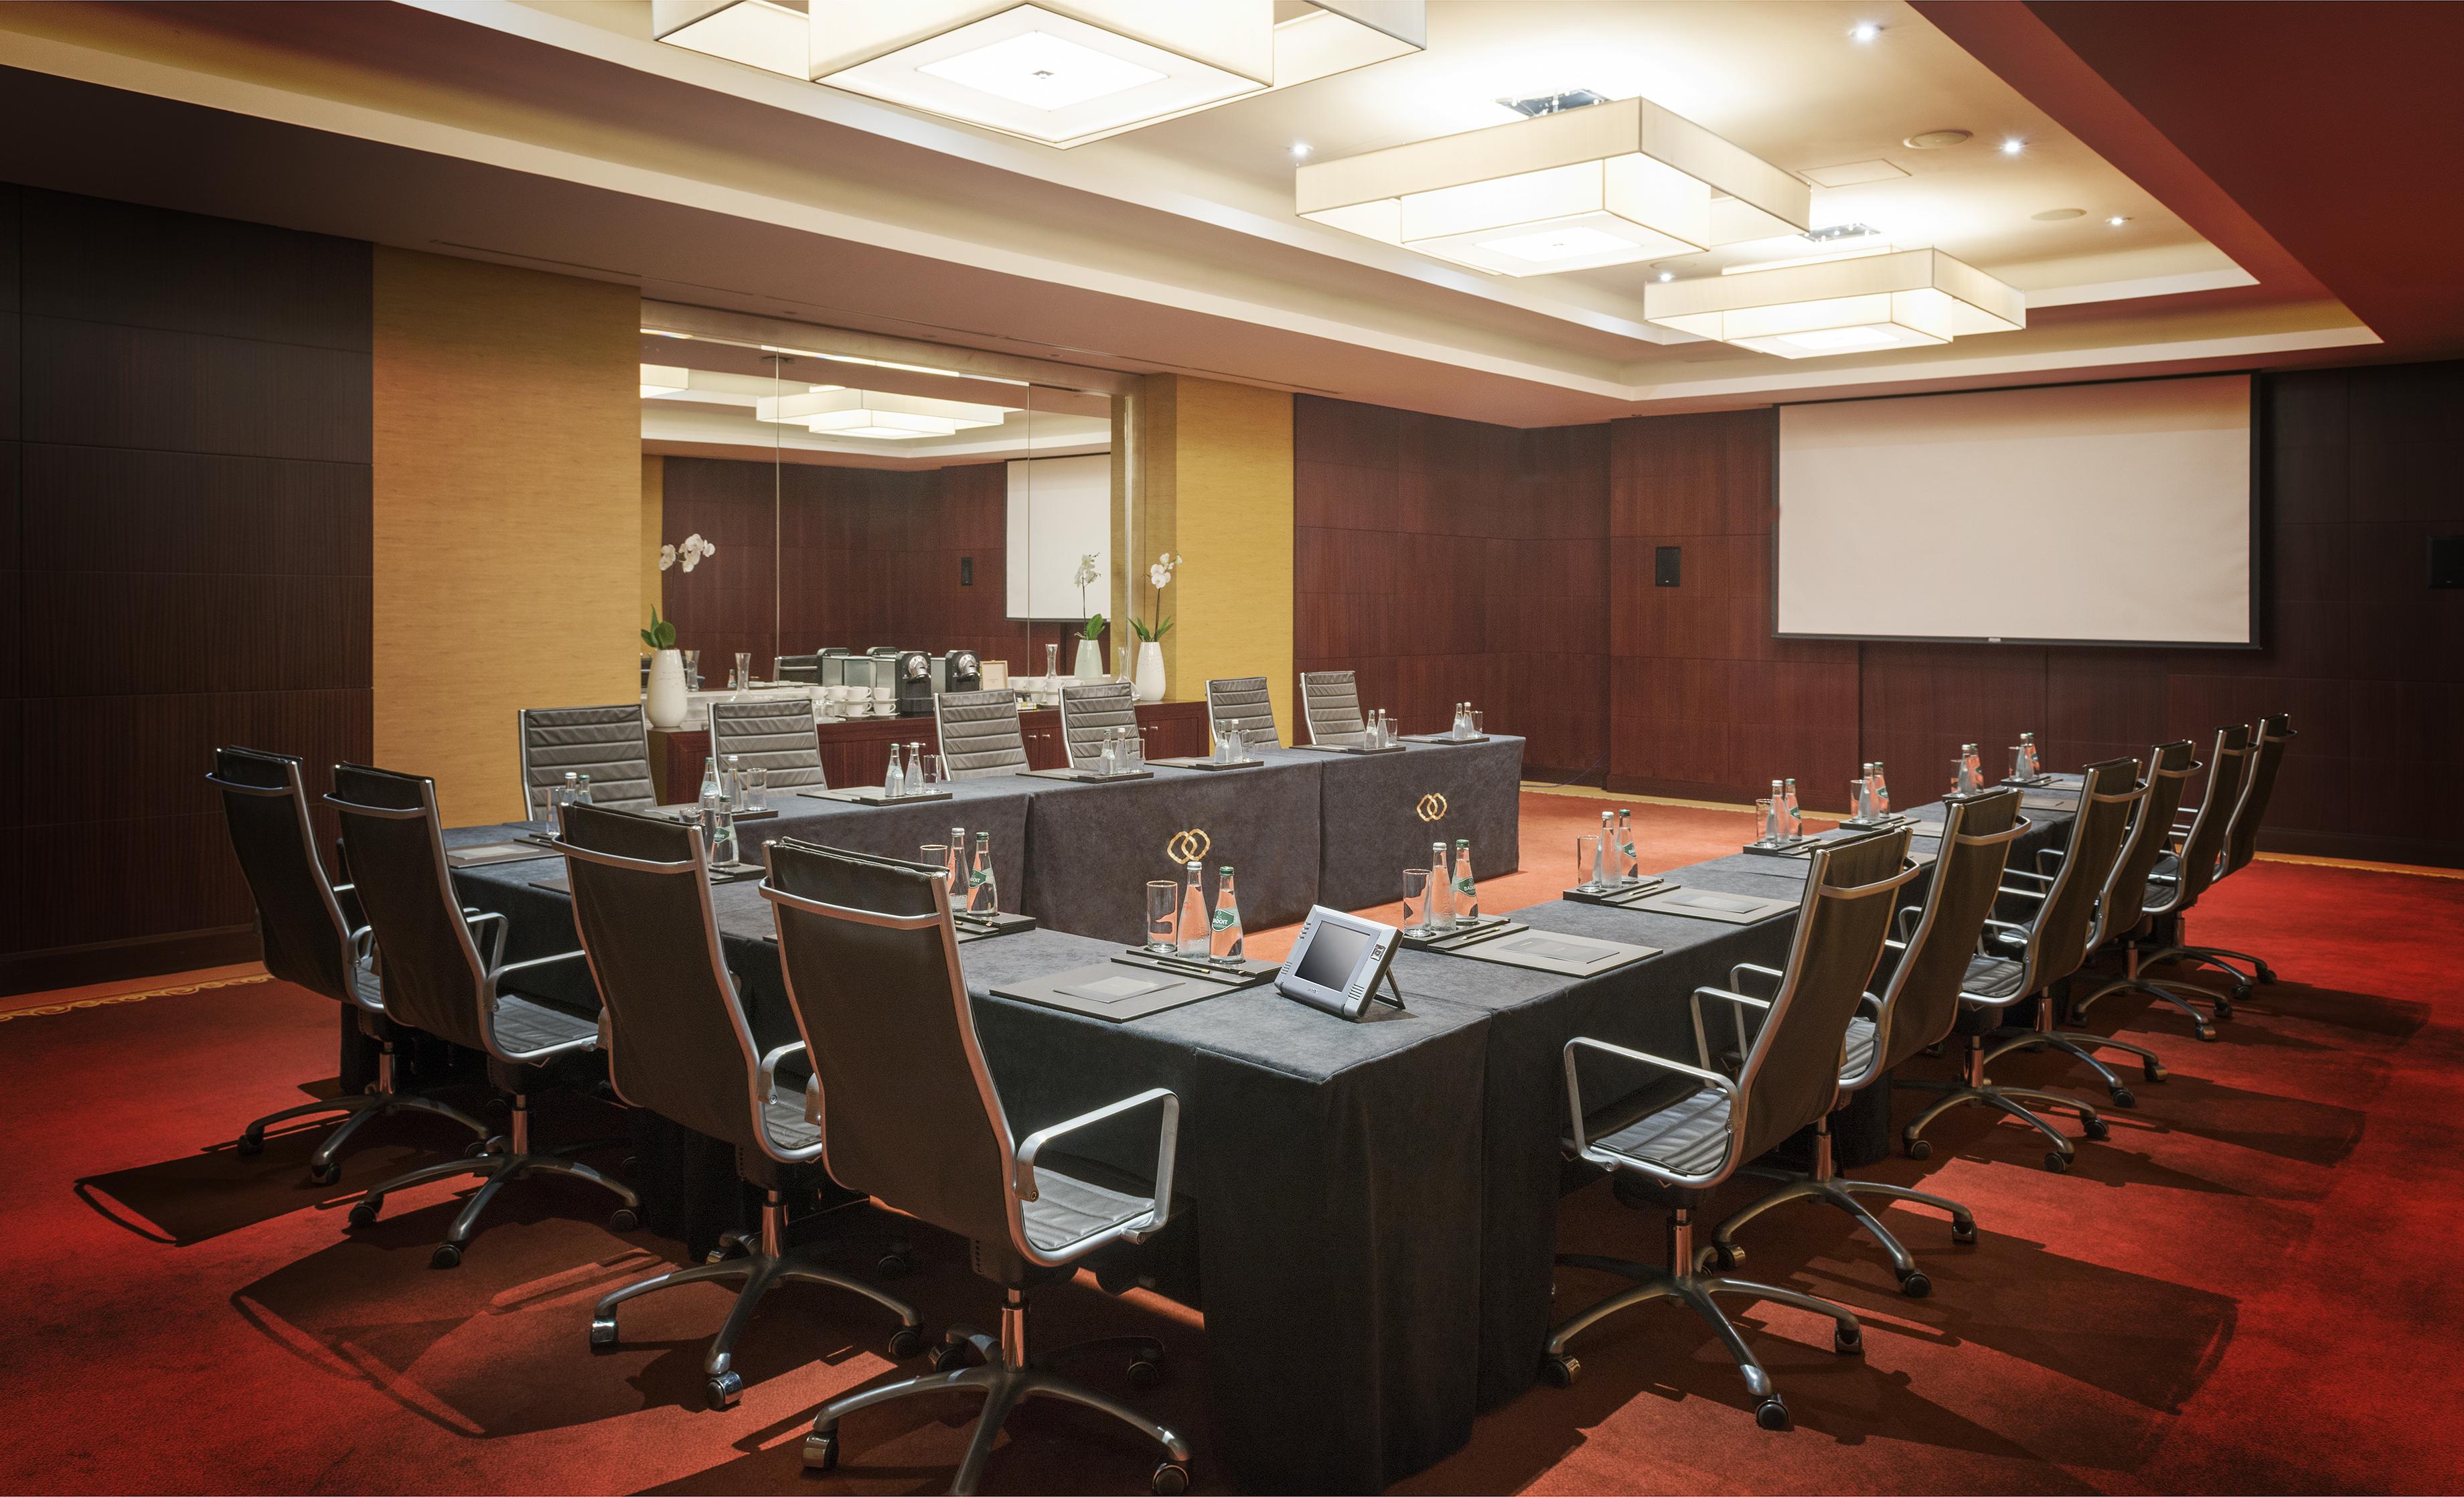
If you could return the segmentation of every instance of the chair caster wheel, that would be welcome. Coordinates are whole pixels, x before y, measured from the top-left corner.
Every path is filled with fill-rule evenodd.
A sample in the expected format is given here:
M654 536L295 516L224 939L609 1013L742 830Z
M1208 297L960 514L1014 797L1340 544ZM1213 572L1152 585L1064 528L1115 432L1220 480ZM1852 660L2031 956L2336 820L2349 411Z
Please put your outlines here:
M431 1254L430 1265L432 1268L445 1269L457 1266L461 1261L461 1249L457 1244L446 1243L438 1244Z
M330 1162L321 1166L312 1165L308 1173L308 1178L312 1183L322 1186L334 1184L339 1178L341 1171L339 1164Z
M1561 1354L1543 1356L1540 1368L1541 1379L1555 1388L1570 1388L1579 1379L1581 1367L1578 1358Z
M2115 1106L2127 1109L2136 1107L2136 1095L2127 1088L2118 1087L2110 1090L2110 1097Z
M1932 1288L1929 1278L1920 1270L1913 1270L1900 1278L1901 1292L1908 1298L1925 1298L1929 1296Z
M2266 984L2276 983L2278 980L2277 972L2262 962L2255 964L2255 975L2259 983Z
M1836 1323L1834 1348L1836 1354L1843 1355L1861 1355L1863 1349L1860 1326L1841 1325ZM1913 1274L1912 1278L1923 1279L1923 1274Z
M965 1367L967 1363L966 1347L962 1344L954 1344L946 1341L933 1349L930 1359L931 1369L936 1373L948 1373L957 1371Z
M2059 1175L2066 1172L2069 1162L2068 1156L2057 1151L2048 1151L2044 1157L2044 1167L2047 1172Z
M612 1317L594 1317L588 1329L588 1344L595 1353L614 1348L618 1343L618 1324Z
M1187 1491L1190 1482L1190 1474L1186 1466L1167 1460L1158 1464L1151 1475L1150 1488L1158 1497L1177 1497Z
M1775 1432L1787 1432L1793 1428L1793 1420L1783 1401L1774 1395L1759 1402L1755 1409L1756 1423L1764 1430Z
M2169 1073L2161 1064L2152 1061L2143 1063L2143 1072L2145 1080L2150 1083L2162 1083L2167 1080Z
M809 1470L826 1471L834 1468L837 1461L837 1442L835 1434L815 1434L807 1435L803 1447L803 1465Z
M610 1215L607 1224L610 1232L627 1233L637 1230L641 1225L638 1214L633 1208L621 1207Z
M920 1328L915 1326L901 1326L891 1335L888 1344L888 1352L892 1360L905 1360L920 1354L924 1349L924 1340Z
M464 1157L476 1158L484 1156L491 1152L492 1140L481 1139L465 1146L462 1152Z
M1906 1158L1922 1161L1929 1158L1932 1152L1930 1141L1921 1138L1910 1138L1903 1140L1903 1151Z
M1723 1272L1730 1271L1742 1266L1746 1260L1746 1252L1741 1246L1733 1243L1714 1241L1706 1254L1710 1265Z
M2204 1043L2213 1043L2217 1037L2216 1032L2212 1025L2201 1024L2194 1030L2194 1034L2197 1040Z
M348 1218L349 1225L356 1227L363 1227L373 1224L378 1219L383 1198L367 1197L351 1206Z
M2211 1005L2216 1018L2228 1022L2233 1018L2235 1002L2246 1002L2251 995L2247 983L2235 987L2231 998L2220 997L2214 1000Z
M714 1411L722 1411L734 1407L739 1400L743 1385L742 1377L733 1370L706 1379L705 1398L708 1407Z
M903 1278L914 1272L918 1266L918 1261L911 1251L893 1250L885 1254L877 1261L876 1271L879 1277L885 1280L893 1280Z
M244 1134L233 1145L234 1154L244 1156L253 1156L261 1154L263 1149L263 1140L261 1136L252 1136Z
M1127 1371L1128 1380L1133 1387L1141 1390L1150 1390L1160 1385L1163 1379L1163 1369L1157 1361L1143 1357L1131 1361Z
M1977 1240L1977 1230L1972 1220L1963 1222L1954 1222L1951 1226L1951 1239L1954 1244L1973 1245Z
M2101 1141L2107 1139L2111 1134L2110 1125L2100 1117L2091 1117L2084 1120L2082 1125L2084 1136L2092 1140Z

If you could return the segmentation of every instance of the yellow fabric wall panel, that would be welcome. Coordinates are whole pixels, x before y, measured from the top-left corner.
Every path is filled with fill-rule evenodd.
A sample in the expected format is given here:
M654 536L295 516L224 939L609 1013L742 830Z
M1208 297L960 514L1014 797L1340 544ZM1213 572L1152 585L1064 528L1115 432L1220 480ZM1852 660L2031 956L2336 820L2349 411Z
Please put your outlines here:
M641 458L639 542L641 555L640 602L640 627L648 628L653 609L663 608L662 574L658 565L664 513L664 457L646 453Z
M638 385L638 295L634 288L378 247L374 266L374 750L380 765L433 777L448 825L510 819L519 815L516 712L522 708L635 701L645 579Z
M1287 392L1178 376L1149 379L1147 473L1150 543L1140 545L1139 572L1163 549L1184 559L1166 594L1165 611L1177 619L1168 654L1172 698L1199 699L1206 678L1265 675L1280 728L1287 741L1296 732L1293 626L1292 399Z

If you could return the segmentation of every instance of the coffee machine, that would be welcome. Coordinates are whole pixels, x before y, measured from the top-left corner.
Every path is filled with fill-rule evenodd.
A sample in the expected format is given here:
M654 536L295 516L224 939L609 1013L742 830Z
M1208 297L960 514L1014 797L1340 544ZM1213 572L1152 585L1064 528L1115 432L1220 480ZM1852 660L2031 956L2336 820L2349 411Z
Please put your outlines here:
M897 715L901 716L932 715L935 711L934 659L921 650L905 650L897 654L893 671Z
M948 652L942 662L943 690L951 692L973 692L981 690L981 667L978 654L971 650L959 649Z

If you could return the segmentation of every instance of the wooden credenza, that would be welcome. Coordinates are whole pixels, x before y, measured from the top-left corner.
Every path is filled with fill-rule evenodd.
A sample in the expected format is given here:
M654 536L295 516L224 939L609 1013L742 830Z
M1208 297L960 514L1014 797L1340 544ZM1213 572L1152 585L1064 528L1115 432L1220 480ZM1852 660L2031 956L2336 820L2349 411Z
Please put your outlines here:
M928 715L903 718L868 718L817 725L819 753L830 786L879 784L886 771L889 744L918 741L927 753L938 752L935 719ZM652 773L660 802L671 804L696 795L708 756L709 737L706 729L649 730ZM1207 750L1206 710L1203 701L1167 701L1135 708L1146 755L1151 759L1199 755ZM1030 769L1058 768L1067 765L1059 712L1048 709L1022 713L1021 723Z

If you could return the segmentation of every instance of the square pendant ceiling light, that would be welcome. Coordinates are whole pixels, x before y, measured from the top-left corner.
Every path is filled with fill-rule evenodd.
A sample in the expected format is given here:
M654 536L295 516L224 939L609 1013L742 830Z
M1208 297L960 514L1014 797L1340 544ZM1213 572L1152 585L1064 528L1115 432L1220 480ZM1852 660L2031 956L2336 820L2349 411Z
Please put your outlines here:
M1227 101L1419 50L1425 39L1424 0L1047 0L1034 4L976 0L810 0L810 73L815 81L1056 146L1071 146Z
M1629 98L1296 168L1296 210L1313 221L1492 273L1518 276L1569 272L1691 253L1722 244L1803 231L1812 214L1807 184L1649 100Z
M2019 330L2026 325L2025 294L1937 250L1919 249L1776 267L1645 286L1646 321L1789 359L1947 343L1956 336Z
M810 23L803 0L652 0L652 31L656 40L801 79L808 78Z
M1000 425L1008 413L1006 407L890 393L823 386L796 395L759 398L755 405L758 420L803 426L817 434L879 439L900 439L952 435L961 429Z

